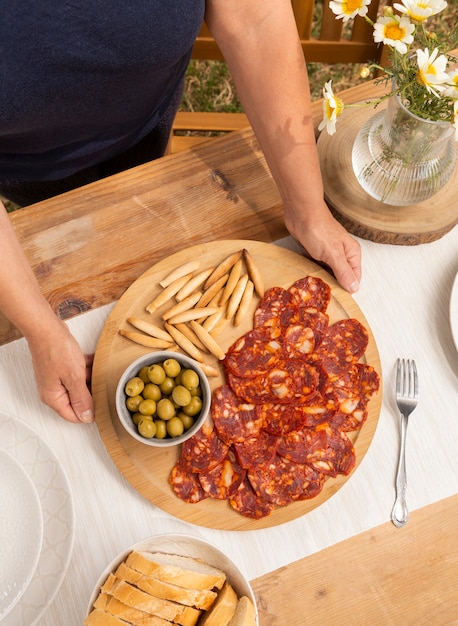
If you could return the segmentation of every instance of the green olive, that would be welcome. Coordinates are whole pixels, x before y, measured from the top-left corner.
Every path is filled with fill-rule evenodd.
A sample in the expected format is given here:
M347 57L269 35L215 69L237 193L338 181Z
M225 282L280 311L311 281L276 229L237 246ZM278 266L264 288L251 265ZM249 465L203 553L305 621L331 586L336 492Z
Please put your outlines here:
M187 415L191 416L195 416L201 411L202 407L202 401L198 396L194 396L191 398L191 402L187 405L183 407L183 412Z
M194 418L191 416L187 415L182 411L179 412L178 417L182 422L184 427L184 430L188 430L193 426L194 422Z
M200 380L198 374L194 370L190 369L185 369L182 374L181 380L181 384L187 388L187 389L191 389L196 388L199 384Z
M144 418L145 418L145 416L138 412L137 412L132 415L132 420L134 424L138 426L139 421Z
M148 366L143 366L145 367L142 367L138 374L138 376L145 384L151 382L149 381L148 372Z
M191 396L197 396L201 397L202 395L202 390L200 386L200 385L196 387L191 389L190 390Z
M154 422L156 426L156 432L155 437L159 439L163 439L166 437L167 433L166 422L162 420L155 420Z
M161 399L162 396L160 388L157 384L152 383L148 382L150 383L145 384L144 391L143 389L142 395L144 399L151 399L157 402Z
M175 387L175 382L173 378L167 377L166 377L163 382L159 385L161 391L163 395L167 395L167 396L171 395L173 390Z
M177 437L184 433L184 426L182 421L177 417L173 417L167 422L166 426L168 435L172 437Z
M141 394L144 388L144 382L137 376L128 380L125 386L125 393L129 396L136 396Z
M138 424L138 431L141 436L149 439L155 437L157 431L157 427L153 420L146 418L142 418Z
M138 411L139 404L141 403L143 399L142 395L138 395L134 396L128 396L126 400L126 406L128 410L132 413L134 413Z
M162 398L157 404L157 417L163 420L168 420L175 416L176 412L175 408L169 398Z
M148 377L151 382L158 385L162 384L166 377L166 374L161 364L157 363L152 365L148 369Z
M163 363L163 367L167 376L172 378L176 378L179 374L181 370L181 368L180 364L176 359L170 358L171 359L166 359Z
M143 415L147 415L151 416L155 414L156 412L157 403L154 400L150 399L145 399L139 404L138 411L138 412L142 414Z
M179 406L183 407L187 405L191 402L191 394L189 390L185 387L181 385L177 385L173 390L172 394L172 398L175 403Z

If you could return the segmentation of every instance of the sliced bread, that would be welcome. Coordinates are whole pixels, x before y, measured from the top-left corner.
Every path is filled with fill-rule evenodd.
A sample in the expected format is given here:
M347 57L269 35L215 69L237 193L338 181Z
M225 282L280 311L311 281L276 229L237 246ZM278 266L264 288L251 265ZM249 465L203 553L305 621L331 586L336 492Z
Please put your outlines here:
M87 617L84 622L84 626L130 626L129 623L107 613L102 609L95 608L91 612Z
M256 626L256 613L255 608L250 598L246 596L242 596L238 601L235 610L234 614L230 620L227 626Z
M216 592L209 590L189 589L143 574L127 565L124 562L120 564L115 572L115 577L135 585L140 589L156 597L178 602L182 604L204 610L208 610L213 604L217 596Z
M238 599L237 595L231 585L226 581L211 610L203 615L199 623L199 626L227 626L235 611Z
M133 626L170 626L173 623L160 617L151 615L140 610L126 605L109 594L100 593L94 603L94 608L102 609L107 613L121 620L124 620Z
M154 553L133 551L128 556L125 563L130 567L146 575L190 589L221 589L226 579L226 574L221 570L207 564L200 560L191 557L165 554L156 552Z
M195 626L199 618L201 612L199 610L151 595L122 580L116 579L114 583L109 586L108 593L127 606L152 614L184 626ZM103 585L102 591L106 591Z

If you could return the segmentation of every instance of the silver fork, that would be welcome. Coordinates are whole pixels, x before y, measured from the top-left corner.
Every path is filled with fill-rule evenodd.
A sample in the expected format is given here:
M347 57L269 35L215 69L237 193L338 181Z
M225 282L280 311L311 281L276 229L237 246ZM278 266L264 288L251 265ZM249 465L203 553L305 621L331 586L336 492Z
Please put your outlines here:
M405 454L406 444L406 434L409 416L417 406L418 400L418 376L415 361L411 360L397 359L396 390L396 401L401 417L401 439L398 464L396 476L396 499L392 510L391 517L392 521L396 527L400 528L406 524L408 520L409 514L406 501L406 491L407 487Z

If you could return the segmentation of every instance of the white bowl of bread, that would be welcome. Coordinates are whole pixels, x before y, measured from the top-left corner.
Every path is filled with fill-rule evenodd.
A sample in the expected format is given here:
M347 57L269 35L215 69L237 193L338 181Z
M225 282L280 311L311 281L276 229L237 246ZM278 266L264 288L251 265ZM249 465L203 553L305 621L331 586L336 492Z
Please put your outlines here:
M84 626L134 626L148 624L159 626L175 625L180 626L259 626L254 594L248 581L231 559L210 543L192 536L178 534L174 535L160 535L146 539L132 546L116 557L104 571L97 582L90 600Z

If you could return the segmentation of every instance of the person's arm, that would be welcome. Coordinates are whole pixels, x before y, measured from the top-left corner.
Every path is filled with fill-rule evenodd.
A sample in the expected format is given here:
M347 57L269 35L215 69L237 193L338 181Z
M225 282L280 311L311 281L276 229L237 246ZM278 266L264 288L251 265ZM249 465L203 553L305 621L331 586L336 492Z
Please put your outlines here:
M65 323L58 319L41 293L35 277L17 238L5 208L0 201L0 311L14 324L27 340L31 354L38 391L42 401L53 409L65 419L74 422L88 422L93 420L93 407L92 398L87 385L87 378L91 359L83 355L78 344L69 331Z
M342 286L352 292L357 291L361 277L361 257L359 245L333 217L324 200L322 181L311 114L310 92L306 68L290 0L252 0L245 2L238 0L207 0L206 21L228 64L245 111L256 134L282 198L285 210L285 224L291 235L300 242L313 258L329 265Z

